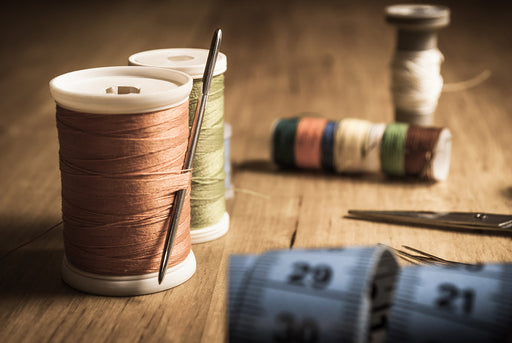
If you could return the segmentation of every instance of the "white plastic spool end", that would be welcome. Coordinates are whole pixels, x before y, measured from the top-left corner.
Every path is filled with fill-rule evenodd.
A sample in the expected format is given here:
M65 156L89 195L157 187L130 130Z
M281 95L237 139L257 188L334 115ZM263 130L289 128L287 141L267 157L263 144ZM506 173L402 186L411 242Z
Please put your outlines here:
M58 105L69 110L80 112L106 114L120 114L143 113L158 111L173 107L187 101L192 88L192 79L188 74L174 70L163 70L159 68L120 67L113 67L95 68L76 71L58 76L50 81L50 92Z
M88 293L107 296L132 296L149 294L164 291L179 285L190 279L195 272L196 268L196 262L194 254L191 250L186 259L179 264L172 267L167 270L166 276L160 285L158 281L158 272L148 274L128 276L113 276L96 274L83 271L71 265L65 257L63 260L62 269L62 276L64 281L73 288Z
M210 226L202 228L197 229L191 228L191 243L196 244L208 242L214 240L223 236L228 232L230 223L230 219L229 215L226 211L223 216L219 222Z
M451 132L447 129L443 129L441 132L437 143L433 150L432 162L432 179L439 181L443 181L447 179L449 172L450 166L452 138Z
M134 54L129 57L129 64L135 66L150 66L178 70L187 73L194 79L201 79L203 75L209 51L208 49L182 48L171 48L167 49L158 49L145 51ZM219 52L217 59L213 75L216 76L224 73L227 69L227 58L225 54Z

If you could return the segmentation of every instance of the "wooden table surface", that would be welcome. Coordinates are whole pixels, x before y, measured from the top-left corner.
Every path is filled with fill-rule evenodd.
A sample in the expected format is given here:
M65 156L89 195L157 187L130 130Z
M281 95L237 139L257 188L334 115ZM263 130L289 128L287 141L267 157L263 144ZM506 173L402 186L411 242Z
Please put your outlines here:
M232 253L260 253L270 249L386 244L396 247L406 244L452 260L467 262L512 262L512 241L510 235L463 231L456 232L358 221L344 218L350 208L512 212L512 72L511 6L501 2L463 1L446 3L452 10L452 25L440 32L439 45L446 58L441 71L447 84L469 79L487 69L492 72L490 78L472 89L442 93L435 116L435 125L449 128L454 136L449 180L439 183L389 180L379 175L345 176L308 172L283 172L270 163L270 128L275 119L309 111L333 119L353 117L388 123L394 119L389 87L389 65L395 42L395 30L384 22L383 11L388 2L312 1L193 1L181 2L116 0L112 1L81 1L21 2L1 14L0 123L0 342L89 341L223 342L225 335L226 316L227 260ZM55 108L48 86L49 79L69 71L101 66L126 65L128 56L142 50L171 47L208 47L214 28L223 28L222 51L228 56L225 120L234 126L231 143L235 197L227 203L232 222L228 235L215 241L192 246L198 262L196 273L189 281L171 290L147 296L114 298L83 294L65 285L59 272L63 255L62 224L41 236L45 231L61 221L60 186Z

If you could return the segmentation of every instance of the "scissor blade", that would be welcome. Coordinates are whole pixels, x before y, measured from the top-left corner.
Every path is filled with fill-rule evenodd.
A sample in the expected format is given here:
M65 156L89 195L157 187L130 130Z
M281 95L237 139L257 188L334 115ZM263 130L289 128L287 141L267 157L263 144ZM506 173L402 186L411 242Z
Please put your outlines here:
M349 214L358 218L379 221L384 221L398 223L428 225L462 228L468 228L483 229L488 228L496 230L501 230L510 231L512 228L512 215L495 214L485 213L461 212L441 212L419 211L377 211L355 210L349 210Z

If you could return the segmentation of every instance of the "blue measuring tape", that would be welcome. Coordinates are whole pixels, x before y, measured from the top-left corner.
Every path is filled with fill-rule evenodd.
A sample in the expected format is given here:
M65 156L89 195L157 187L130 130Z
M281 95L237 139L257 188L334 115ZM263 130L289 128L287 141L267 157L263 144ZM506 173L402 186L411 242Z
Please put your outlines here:
M388 342L510 342L512 338L512 265L508 264L462 265L448 267L430 266L413 266L404 268L401 272L398 281L390 317Z
M261 255L235 255L231 257L229 269L229 342L295 342L299 343L338 342L503 342L512 334L512 265L462 265L455 267L421 266L400 269L392 252L383 246L340 249L271 251Z

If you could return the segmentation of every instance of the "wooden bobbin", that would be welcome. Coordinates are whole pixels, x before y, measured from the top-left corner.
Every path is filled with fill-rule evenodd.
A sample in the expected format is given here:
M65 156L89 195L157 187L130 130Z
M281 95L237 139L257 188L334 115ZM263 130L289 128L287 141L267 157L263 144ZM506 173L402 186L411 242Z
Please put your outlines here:
M396 49L399 51L419 51L437 48L437 31L447 26L450 20L450 12L448 7L433 5L414 5L395 5L386 7L386 21L391 24L397 27L397 44Z
M386 7L385 13L386 21L397 28L396 52L410 52L437 49L437 31L449 25L450 19L450 11L448 7L435 5L407 4L401 5L394 5ZM410 122L411 113L395 108L395 121L400 122ZM424 124L420 122L412 122L416 124Z

